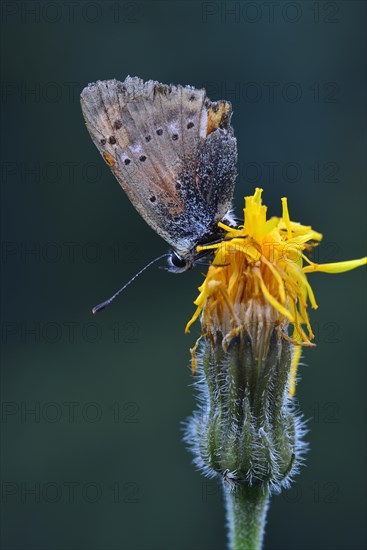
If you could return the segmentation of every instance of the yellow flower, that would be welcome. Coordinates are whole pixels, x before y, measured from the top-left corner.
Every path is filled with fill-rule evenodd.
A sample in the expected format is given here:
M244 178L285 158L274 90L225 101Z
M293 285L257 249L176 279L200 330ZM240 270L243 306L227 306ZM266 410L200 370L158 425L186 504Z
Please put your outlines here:
M282 199L282 217L266 218L267 207L262 204L262 189L257 188L254 195L245 197L244 224L235 229L221 223L217 224L226 232L223 240L214 244L196 247L198 251L212 250L216 253L203 283L199 288L200 293L194 303L197 307L196 311L186 327L186 333L201 313L203 334L214 337L218 331L224 335L223 346L227 346L233 337L243 330L247 331L251 337L256 358L260 360L265 356L271 334L276 326L281 337L296 344L294 350L290 378L290 394L294 395L297 366L300 358L300 345L314 346L311 341L314 337L307 310L308 304L316 310L317 305L313 291L307 279L307 274L316 271L331 273L337 273L353 269L367 263L367 258L337 263L323 264L315 264L303 253L309 251L321 241L322 235L311 228L290 220L286 198ZM293 324L293 336L288 336L288 325ZM193 351L193 369L195 366L195 347Z

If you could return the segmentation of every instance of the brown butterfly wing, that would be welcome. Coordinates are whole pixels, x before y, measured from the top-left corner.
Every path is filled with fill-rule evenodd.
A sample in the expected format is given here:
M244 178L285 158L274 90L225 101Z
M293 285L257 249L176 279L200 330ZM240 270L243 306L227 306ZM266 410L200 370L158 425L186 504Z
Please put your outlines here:
M138 78L127 77L123 83L115 80L99 81L86 87L81 94L81 105L89 132L94 142L137 210L151 227L178 251L188 251L223 217L231 206L236 170L236 141L229 126L231 113L230 104L225 102L212 103L206 98L205 90L197 90L191 87L169 86L153 81L144 82Z

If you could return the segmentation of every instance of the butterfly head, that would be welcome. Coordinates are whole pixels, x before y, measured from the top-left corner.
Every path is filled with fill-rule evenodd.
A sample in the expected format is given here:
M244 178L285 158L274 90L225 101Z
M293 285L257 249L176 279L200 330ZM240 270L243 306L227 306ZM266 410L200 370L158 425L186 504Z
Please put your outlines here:
M175 273L181 273L188 270L192 267L194 262L194 258L192 254L185 255L181 254L176 251L172 251L168 257L168 271Z

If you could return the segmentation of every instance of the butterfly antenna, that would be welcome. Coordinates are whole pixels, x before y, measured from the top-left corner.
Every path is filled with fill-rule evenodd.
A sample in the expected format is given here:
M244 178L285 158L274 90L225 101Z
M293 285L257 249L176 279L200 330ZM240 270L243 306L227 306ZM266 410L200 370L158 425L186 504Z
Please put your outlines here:
M95 314L107 307L120 293L124 290L138 277L147 269L152 265L158 261L170 255L169 253L166 253L152 260L133 276L123 287L118 290L115 294L105 301L99 304L92 309L92 313Z

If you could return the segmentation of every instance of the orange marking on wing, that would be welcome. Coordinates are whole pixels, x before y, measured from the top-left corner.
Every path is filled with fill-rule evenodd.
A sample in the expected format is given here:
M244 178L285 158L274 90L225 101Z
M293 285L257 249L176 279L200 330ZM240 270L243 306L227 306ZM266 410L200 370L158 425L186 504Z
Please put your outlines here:
M230 110L230 104L224 101L213 105L208 109L207 136L214 130L218 128L223 118L227 116Z
M109 165L111 167L115 165L115 162L113 158L106 152L103 153L104 158Z

